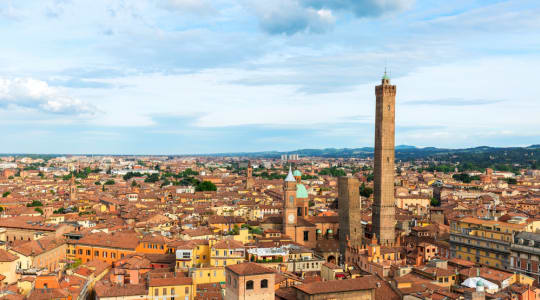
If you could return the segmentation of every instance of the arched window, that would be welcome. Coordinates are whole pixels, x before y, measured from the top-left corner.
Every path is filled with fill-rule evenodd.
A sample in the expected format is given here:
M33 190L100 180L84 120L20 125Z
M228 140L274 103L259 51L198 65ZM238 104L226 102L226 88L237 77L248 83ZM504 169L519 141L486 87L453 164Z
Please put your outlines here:
M260 283L261 288L268 288L268 281L267 279L263 279L262 281L261 279L261 285Z
M246 282L246 290L253 290L254 288L254 282L251 280L250 280Z

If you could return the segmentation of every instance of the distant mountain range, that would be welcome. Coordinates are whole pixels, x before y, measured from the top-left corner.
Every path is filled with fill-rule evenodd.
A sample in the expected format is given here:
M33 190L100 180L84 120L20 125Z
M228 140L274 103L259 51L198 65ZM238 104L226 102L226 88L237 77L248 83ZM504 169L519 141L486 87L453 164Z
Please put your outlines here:
M456 149L429 147L419 147L408 145L400 145L396 146L396 159L401 160L419 159L424 158L439 156L466 154L498 154L509 156L516 156L514 155L525 156L530 155L536 157L540 157L540 144L524 147L495 147L483 146L471 148ZM227 153L222 153L210 154L206 156L226 156L261 157L274 158L279 157L284 154L298 154L302 157L308 156L332 158L345 157L360 157L358 158L373 157L374 147L363 147L361 148L349 148L303 149L292 151L281 152L277 151L251 152Z

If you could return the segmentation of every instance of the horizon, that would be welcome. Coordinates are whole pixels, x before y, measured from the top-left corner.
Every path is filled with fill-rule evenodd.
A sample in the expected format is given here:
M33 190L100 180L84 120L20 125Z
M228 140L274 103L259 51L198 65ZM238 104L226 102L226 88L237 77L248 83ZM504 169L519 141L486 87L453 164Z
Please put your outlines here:
M218 157L224 155L237 156L270 153L281 154L296 154L295 152L310 150L320 151L325 150L345 150L364 149L369 148L373 150L373 146L362 146L364 147L359 147L347 148L349 147L339 148L334 147L326 148L307 148L291 150L270 150L262 151L244 152L240 151L236 152L226 152L204 153L186 153L182 154L178 153L174 154L172 153L150 154L124 153L0 153L0 157L7 156L26 156L24 155L33 156L174 156L186 156L190 157L205 156L214 156ZM455 151L481 148L504 149L522 149L534 147L540 147L540 144L533 144L525 146L519 146L497 147L485 145L473 147L459 148L444 148L432 146L423 146L423 147L411 145L396 145L394 149L399 150L411 147L416 150L421 150L430 148L435 149Z
M540 144L540 102L535 70L540 66L540 4L536 1L422 1L418 0L354 1L277 0L270 2L250 0L205 0L83 1L49 0L32 3L10 0L0 3L0 32L4 38L0 63L0 121L3 137L1 152L8 154L85 153L89 155L207 155L227 153L289 152L301 149L351 148L374 147L375 88L387 66L393 83L397 86L396 109L396 144L455 149L481 147L521 147Z

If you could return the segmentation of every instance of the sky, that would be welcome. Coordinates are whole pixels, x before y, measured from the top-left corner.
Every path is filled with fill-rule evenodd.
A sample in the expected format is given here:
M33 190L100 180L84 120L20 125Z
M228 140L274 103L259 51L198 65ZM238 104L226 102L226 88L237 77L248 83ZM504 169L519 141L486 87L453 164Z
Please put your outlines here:
M487 0L285 0L46 0L35 1L0 0L0 153L181 154L270 151L288 151L307 148L349 148L373 146L375 101L374 86L379 84L386 67L396 88L396 144L457 148L481 146L526 146L540 143L540 2L536 0L491 1Z

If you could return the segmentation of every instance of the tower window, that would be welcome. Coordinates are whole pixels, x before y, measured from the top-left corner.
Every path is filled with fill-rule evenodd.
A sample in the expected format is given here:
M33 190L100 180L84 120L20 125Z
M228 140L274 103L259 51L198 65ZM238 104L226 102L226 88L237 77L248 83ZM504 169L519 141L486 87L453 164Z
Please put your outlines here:
M391 110L391 106L389 104L387 107L388 112L389 111Z

